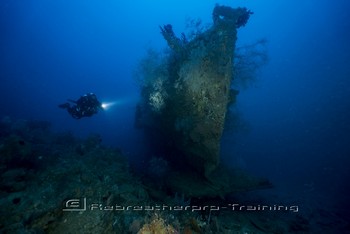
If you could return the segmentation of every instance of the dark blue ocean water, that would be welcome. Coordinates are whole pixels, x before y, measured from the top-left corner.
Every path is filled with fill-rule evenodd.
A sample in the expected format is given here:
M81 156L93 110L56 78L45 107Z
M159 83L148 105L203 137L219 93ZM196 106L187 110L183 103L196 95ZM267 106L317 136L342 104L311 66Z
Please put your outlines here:
M0 116L9 116L15 119L34 119L51 121L56 131L71 131L80 136L85 136L92 132L100 133L104 143L122 148L124 152L137 158L142 153L142 134L134 128L134 113L139 93L133 74L138 62L149 47L160 49L165 48L166 44L159 31L158 25L171 23L176 33L180 34L185 28L187 18L201 18L204 23L210 23L212 10L216 2L232 6L245 6L254 12L247 25L238 31L238 46L248 44L265 37L268 41L269 63L260 69L256 82L240 91L236 108L245 126L237 132L224 135L222 146L223 160L270 179L282 193L288 194L305 207L307 202L317 197L320 203L326 203L341 209L346 215L347 199L349 195L350 135L350 3L346 0L330 1L326 0L244 1L174 1L111 1L53 1L39 0L35 1L1 0L0 7ZM68 98L75 99L87 92L94 92L104 102L117 102L110 109L90 118L75 120L56 106Z

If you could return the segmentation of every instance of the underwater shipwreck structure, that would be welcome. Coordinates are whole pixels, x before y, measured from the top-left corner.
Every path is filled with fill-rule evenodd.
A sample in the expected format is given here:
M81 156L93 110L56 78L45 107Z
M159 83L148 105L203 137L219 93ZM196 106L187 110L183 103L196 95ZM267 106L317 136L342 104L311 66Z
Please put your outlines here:
M171 163L172 171L166 174L166 185L172 190L183 193L189 196L212 196L223 195L229 192L269 186L269 182L255 179L238 170L232 171L220 164L220 140L222 136L229 106L234 103L238 91L232 88L231 82L234 78L234 54L238 28L246 24L252 12L244 8L234 8L216 5L212 13L213 25L205 31L199 33L190 40L182 33L180 38L176 36L170 24L160 27L161 33L171 50L166 56L160 57L153 52L145 59L141 63L142 82L141 89L142 99L136 110L136 125L145 129L147 136L159 152L155 152Z

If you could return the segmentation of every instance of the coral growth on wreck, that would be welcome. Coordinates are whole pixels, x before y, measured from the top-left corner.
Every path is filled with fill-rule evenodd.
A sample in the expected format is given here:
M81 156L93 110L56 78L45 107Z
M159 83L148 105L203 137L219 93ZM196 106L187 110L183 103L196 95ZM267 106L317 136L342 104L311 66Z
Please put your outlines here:
M166 186L172 191L184 193L189 196L222 196L226 193L245 189L233 174L220 165L220 142L227 119L229 106L235 102L238 91L232 88L232 81L236 79L236 74L234 65L235 57L235 43L237 39L237 29L246 24L252 12L244 8L233 8L225 6L216 5L213 11L213 24L209 27L200 29L200 23L194 24L199 28L195 32L196 36L186 37L184 33L178 38L171 24L166 24L160 27L161 33L168 44L170 51L164 55L157 54L154 50L149 50L147 55L140 63L138 74L138 78L141 89L141 99L136 111L136 126L144 128L152 147L160 151L154 154L161 154L169 163L173 171L180 171L176 173L168 173ZM246 189L259 188L264 184L260 181L254 180L246 173L245 181ZM214 186L206 186L207 182ZM221 178L231 178L223 180Z

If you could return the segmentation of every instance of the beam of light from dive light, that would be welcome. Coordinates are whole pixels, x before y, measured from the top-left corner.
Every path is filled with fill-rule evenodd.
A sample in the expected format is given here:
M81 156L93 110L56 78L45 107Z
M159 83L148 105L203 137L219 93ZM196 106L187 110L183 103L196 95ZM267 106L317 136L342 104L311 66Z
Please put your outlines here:
M103 102L101 105L101 107L104 109L102 110L106 110L110 109L110 108L118 103L118 101L113 101L115 102Z
M121 105L128 105L126 104L132 105L130 104L134 105L138 100L137 98L133 97L128 97L124 98L119 98L113 101L105 101L101 103L101 106L103 110L108 110L112 107L116 105L120 106Z

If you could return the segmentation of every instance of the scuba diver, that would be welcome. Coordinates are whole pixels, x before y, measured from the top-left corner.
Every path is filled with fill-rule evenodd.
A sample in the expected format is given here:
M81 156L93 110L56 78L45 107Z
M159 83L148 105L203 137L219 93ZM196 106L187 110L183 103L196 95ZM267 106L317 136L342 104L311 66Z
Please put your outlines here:
M69 102L62 104L59 105L60 108L67 109L68 113L74 118L79 119L83 117L89 117L97 113L98 113L99 109L103 109L102 104L103 103L99 102L95 94L91 93L89 93L82 96L76 101L69 99L68 100ZM70 102L75 103L72 105L69 103Z

